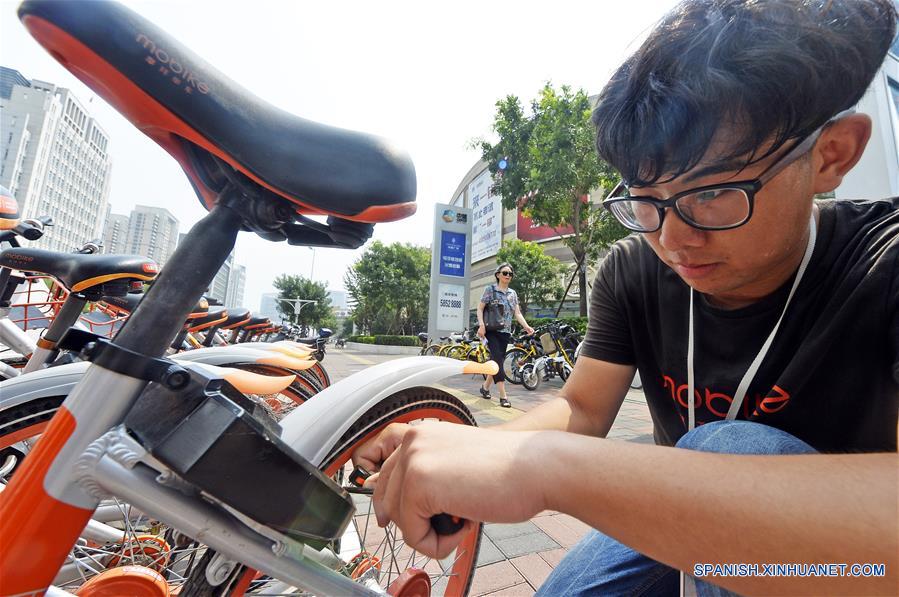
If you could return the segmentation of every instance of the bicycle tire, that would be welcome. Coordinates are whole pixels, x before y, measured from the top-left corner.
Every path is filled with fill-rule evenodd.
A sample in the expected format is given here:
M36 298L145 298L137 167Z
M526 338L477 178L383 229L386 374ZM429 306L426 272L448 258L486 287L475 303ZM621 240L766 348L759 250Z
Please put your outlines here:
M437 356L440 352L443 347L437 344L432 344L423 349L421 354L425 356Z
M416 387L398 392L384 399L356 420L341 437L319 467L329 476L336 476L346 466L352 467L350 459L356 448L373 437L389 424L396 422L412 422L424 419L435 419L460 424L477 425L467 406L453 396L436 388ZM477 561L481 535L481 525L477 525L459 546L464 552L454 559L450 575L441 577L448 579L441 587L442 579L432 585L432 594L465 595L469 590ZM246 568L234 577L222 594L238 596L254 589L251 585L256 575L255 571ZM369 512L370 520L363 523L366 529L371 529L370 523L375 524L373 512ZM441 564L431 560L421 564L427 566L442 568ZM416 561L404 552L402 557L406 564ZM361 543L367 543L367 533L359 533L357 528ZM388 585L393 577L390 572L383 584ZM362 506L357 505L357 512L362 511ZM358 514L352 524L357 524ZM204 576L198 575L201 583Z
M522 367L527 361L522 362L521 357L528 356L528 351L518 347L513 347L507 351L506 355L502 364L506 380L513 384L517 385L521 385L521 375L520 371Z
M130 563L146 565L149 557L155 570L160 565L158 570L167 579L171 579L173 570L184 566L186 558L191 557L188 566L193 564L193 554L205 551L205 546L193 541L190 549L180 549L178 557L172 557L172 552L167 553L164 564L159 564L161 556L149 556L141 538L153 535L162 540L162 545L169 544L163 535L170 537L171 528L160 534L157 530L149 534L128 524L120 524L124 534L123 539L118 542L102 545L91 554L92 545L75 545L66 564L70 564L76 560L91 561L87 569L93 571L76 578L54 583L66 590L76 590L79 585L98 572ZM0 466L7 462L9 456L17 457L18 461L6 475L6 479L14 474L27 454L13 447L21 442L35 439L41 434L64 401L65 395L35 399L0 411ZM111 503L119 504L123 516L134 522L133 515L140 519L144 515L126 508L125 504L113 499ZM105 562L110 567L97 569L98 562L111 556L118 559L117 563ZM154 528L159 523L153 522ZM135 555L139 561L134 561ZM143 555L144 561L139 560Z
M445 356L458 360L466 360L466 356L469 348L464 345L459 344L451 347L447 350Z
M457 345L451 344L440 345L436 355L438 356L448 357L448 352Z
M12 446L20 442L40 435L55 414L66 396L54 396L32 400L0 411L0 466L4 465L9 456L14 456L16 460L11 471L6 475L11 475L19 466L26 455L19 450L15 450Z
M324 367L321 362L317 362L306 371L311 372L321 383L321 388L323 389L329 387L331 384L331 380L329 375Z
M542 376L534 363L528 363L523 366L521 374L522 384L528 390L533 391L538 388L542 380Z
M564 383L570 377L572 370L571 366L566 363L561 363L559 366L558 373L560 378Z

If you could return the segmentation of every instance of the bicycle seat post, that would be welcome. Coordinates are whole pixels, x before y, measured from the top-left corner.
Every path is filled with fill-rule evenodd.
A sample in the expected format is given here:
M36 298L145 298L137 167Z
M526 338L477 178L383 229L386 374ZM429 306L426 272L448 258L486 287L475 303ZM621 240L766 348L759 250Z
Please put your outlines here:
M243 224L243 219L238 210L238 206L246 208L249 200L237 189L229 184L220 194L216 206L192 228L184 240L178 247L142 301L115 338L116 344L148 356L158 357L164 354L167 348L180 331L186 317L202 295L234 247L237 234Z

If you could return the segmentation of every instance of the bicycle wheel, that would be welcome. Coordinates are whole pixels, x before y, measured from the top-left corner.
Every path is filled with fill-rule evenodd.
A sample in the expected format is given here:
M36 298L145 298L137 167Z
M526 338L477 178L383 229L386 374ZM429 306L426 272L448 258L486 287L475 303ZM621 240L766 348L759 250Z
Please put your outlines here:
M422 352L423 356L437 356L443 347L442 345L436 344L431 344L426 347Z
M277 376L294 375L294 380L289 386L278 393L269 395L253 395L275 419L280 420L299 405L321 391L318 378L304 371L298 371L269 365L238 364L227 366L262 375Z
M418 554L404 543L397 530L392 524L383 529L377 526L369 495L355 493L356 513L349 531L333 549L351 566L379 566L380 572L379 584L385 589L391 586L403 572L411 568L423 569L431 579L431 595L466 595L472 581L480 543L481 525L476 525L452 554L443 560L437 561ZM475 425L475 420L465 405L451 394L432 388L417 387L401 391L384 399L355 421L343 435L320 466L326 474L340 481L348 477L353 468L351 457L355 450L390 424L395 422L414 424L430 419L460 424ZM243 568L227 588L219 587L226 595L265 594L273 581L266 577L259 577L255 571ZM196 574L198 583L205 581L204 574ZM350 548L349 543L357 543L358 549ZM367 555L359 558L364 551Z
M448 357L448 352L456 346L455 344L440 344L436 354L439 356Z
M305 372L309 372L319 380L321 389L328 388L331 384L331 380L329 375L321 362L317 362L309 369Z
M468 352L469 347L460 344L458 345L454 345L447 350L444 356L458 360L466 360L466 356Z
M65 396L56 396L34 400L0 411L0 471L0 482L3 482L11 476L19 466L64 400Z
M205 546L150 519L127 504L111 498L103 501L94 516L95 528L76 544L54 580L53 584L67 591L75 591L86 582L105 570L128 565L144 566L161 574L172 588L181 585L197 559L206 550ZM0 412L0 482L5 484L16 471L66 397L58 396L38 399L8 408Z
M538 388L542 380L541 372L534 363L527 363L521 370L521 376L522 384L528 390L533 391Z
M529 353L524 349L516 347L508 350L502 365L505 373L506 380L513 384L521 384L521 369L524 364L528 362L529 358Z

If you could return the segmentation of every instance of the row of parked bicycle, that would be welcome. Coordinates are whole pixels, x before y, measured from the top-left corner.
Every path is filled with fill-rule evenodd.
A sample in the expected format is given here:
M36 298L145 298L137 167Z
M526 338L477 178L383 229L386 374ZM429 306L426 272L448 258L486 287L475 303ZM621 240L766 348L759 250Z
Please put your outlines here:
M76 357L72 353L60 354L57 343L70 327L111 339L141 302L144 286L152 284L158 270L153 260L127 256L100 254L101 241L90 241L72 253L63 253L21 246L20 240L36 241L43 236L45 227L54 225L48 216L20 221L15 228L0 233L1 248L8 249L0 259L0 380L15 377L24 372L34 371L51 363L72 362ZM206 347L223 346L253 342L279 342L288 340L309 346L313 357L320 362L325 357L325 346L333 331L323 328L315 337L301 338L297 327L277 324L242 307L225 307L212 297L203 297L192 310L170 348L172 353ZM35 341L33 333L45 330L43 337Z
M579 353L582 342L581 334L571 325L560 322L550 322L535 328L533 334L521 335L513 339L502 364L508 382L522 385L529 390L536 390L543 381L548 381L557 377L564 381L569 377ZM489 360L489 353L485 344L469 330L439 338L433 343L425 332L418 335L422 345L420 355L434 355L483 363Z

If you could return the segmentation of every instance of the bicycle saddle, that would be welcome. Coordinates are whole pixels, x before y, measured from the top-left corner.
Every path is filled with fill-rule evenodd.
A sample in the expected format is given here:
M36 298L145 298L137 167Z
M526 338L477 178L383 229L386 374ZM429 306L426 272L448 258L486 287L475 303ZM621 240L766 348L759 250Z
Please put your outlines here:
M154 279L159 271L155 261L144 257L128 255L83 254L58 252L33 248L15 248L3 251L0 255L0 265L14 269L45 274L53 276L72 292L81 292L114 280L129 280L146 281Z
M257 316L251 318L243 327L243 329L257 329L271 325L269 318L265 317Z
M225 330L243 326L250 320L250 310L243 308L238 308L234 309L228 309L228 319L221 324L220 328Z
M212 209L222 183L205 171L201 163L219 160L259 185L292 203L298 213L331 215L357 222L374 223L401 219L415 212L416 177L410 157L378 137L319 124L290 114L268 104L222 74L167 33L129 9L110 1L78 0L26 0L17 12L28 31L60 62L181 163L205 208Z
M189 327L193 322L195 320L203 317L209 312L209 305L208 301L205 297L201 297L190 313L187 317L185 323L185 328Z
M199 317L190 320L189 325L189 331L193 332L200 331L221 323L227 319L228 315L228 310L224 307L219 307L209 307L207 313Z
M134 311L144 295L140 292L135 294L127 294L121 297L111 296L104 296L102 300L107 304L113 306L116 310L130 313Z
M4 187L0 185L0 230L12 230L19 222L20 216L18 204L16 200L8 190Z

